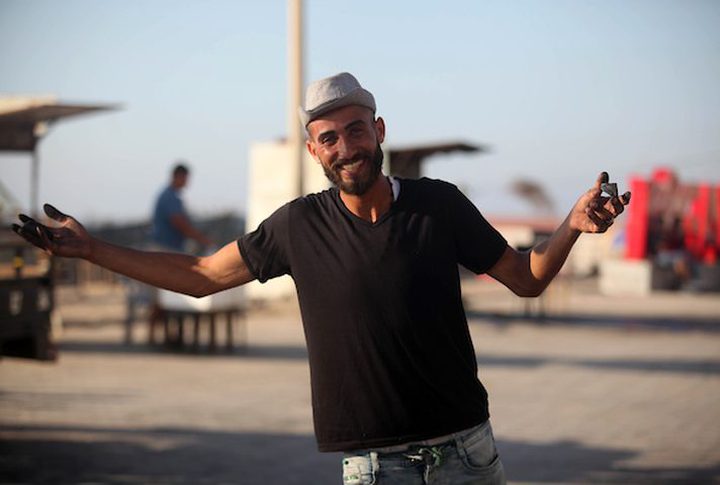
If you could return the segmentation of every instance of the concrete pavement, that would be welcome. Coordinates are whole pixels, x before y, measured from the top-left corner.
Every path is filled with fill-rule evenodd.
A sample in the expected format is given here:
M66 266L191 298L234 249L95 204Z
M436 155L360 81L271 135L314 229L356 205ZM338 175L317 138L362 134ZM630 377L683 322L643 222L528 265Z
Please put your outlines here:
M289 302L250 312L248 349L214 355L164 351L146 347L142 328L137 328L138 345L123 345L123 295L120 287L97 286L59 291L58 299L65 324L58 363L45 363L6 358L0 361L0 483L222 484L340 484L340 455L317 453L312 432L307 359L296 304ZM494 283L470 278L463 288L482 380L490 392L492 420L510 483L720 483L720 295L657 294L644 298L610 299L597 295L594 281L561 281L550 289L544 301L546 318L527 317L539 313L538 303L519 300Z

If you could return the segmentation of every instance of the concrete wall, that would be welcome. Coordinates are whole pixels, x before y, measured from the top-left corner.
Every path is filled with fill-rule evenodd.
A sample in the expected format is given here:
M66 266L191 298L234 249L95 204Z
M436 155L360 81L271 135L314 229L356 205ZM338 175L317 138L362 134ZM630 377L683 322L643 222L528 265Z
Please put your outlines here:
M294 158L293 147L283 142L259 142L251 145L249 169L247 227L248 232L255 230L259 224L281 206L298 197L297 190L297 180L298 168ZM290 277L284 276L262 284L255 282L247 285L247 297L252 300L262 300L292 297L296 294L294 284ZM328 188L330 184L319 165L309 154L305 153L303 168L305 194L314 193Z
M576 276L588 276L600 273L604 261L622 259L622 247L618 247L616 242L618 231L622 227L613 227L606 234L582 234L575 244L562 270L564 273ZM517 248L532 246L537 240L536 230L531 223L524 223L500 222L495 224L496 229L506 238L510 246Z
M603 262L603 264L600 268L599 289L602 294L612 296L647 296L652 290L652 264L646 260L632 260L610 259Z

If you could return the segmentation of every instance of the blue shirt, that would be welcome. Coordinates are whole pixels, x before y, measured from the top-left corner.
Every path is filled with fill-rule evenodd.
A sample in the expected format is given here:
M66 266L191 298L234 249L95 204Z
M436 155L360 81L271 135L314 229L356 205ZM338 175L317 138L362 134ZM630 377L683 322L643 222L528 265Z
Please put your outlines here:
M171 217L175 215L185 215L185 211L183 203L178 193L172 186L169 186L161 192L157 200L153 216L152 238L153 242L181 252L184 248L185 236L171 224Z

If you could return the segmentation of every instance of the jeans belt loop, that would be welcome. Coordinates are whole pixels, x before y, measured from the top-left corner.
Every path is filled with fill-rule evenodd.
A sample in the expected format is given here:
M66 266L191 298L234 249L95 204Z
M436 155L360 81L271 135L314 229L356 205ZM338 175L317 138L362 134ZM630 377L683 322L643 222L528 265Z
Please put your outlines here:
M371 465L373 475L376 475L380 467L379 463L378 454L378 453L373 451L369 454Z

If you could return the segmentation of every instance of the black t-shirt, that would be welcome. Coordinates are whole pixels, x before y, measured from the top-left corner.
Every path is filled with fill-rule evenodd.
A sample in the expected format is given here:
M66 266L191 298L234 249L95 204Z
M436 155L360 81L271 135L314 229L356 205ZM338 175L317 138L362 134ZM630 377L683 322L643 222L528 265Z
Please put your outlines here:
M477 364L461 299L458 263L477 273L484 273L498 261L506 246L506 241L455 186L438 180L401 180L400 196L375 224L357 217L346 208L335 188L294 200L280 208L254 231L238 239L241 255L255 277L261 282L288 273L295 280L309 355L315 432L320 451L342 451L392 445L449 434L488 420L487 393L477 377Z

